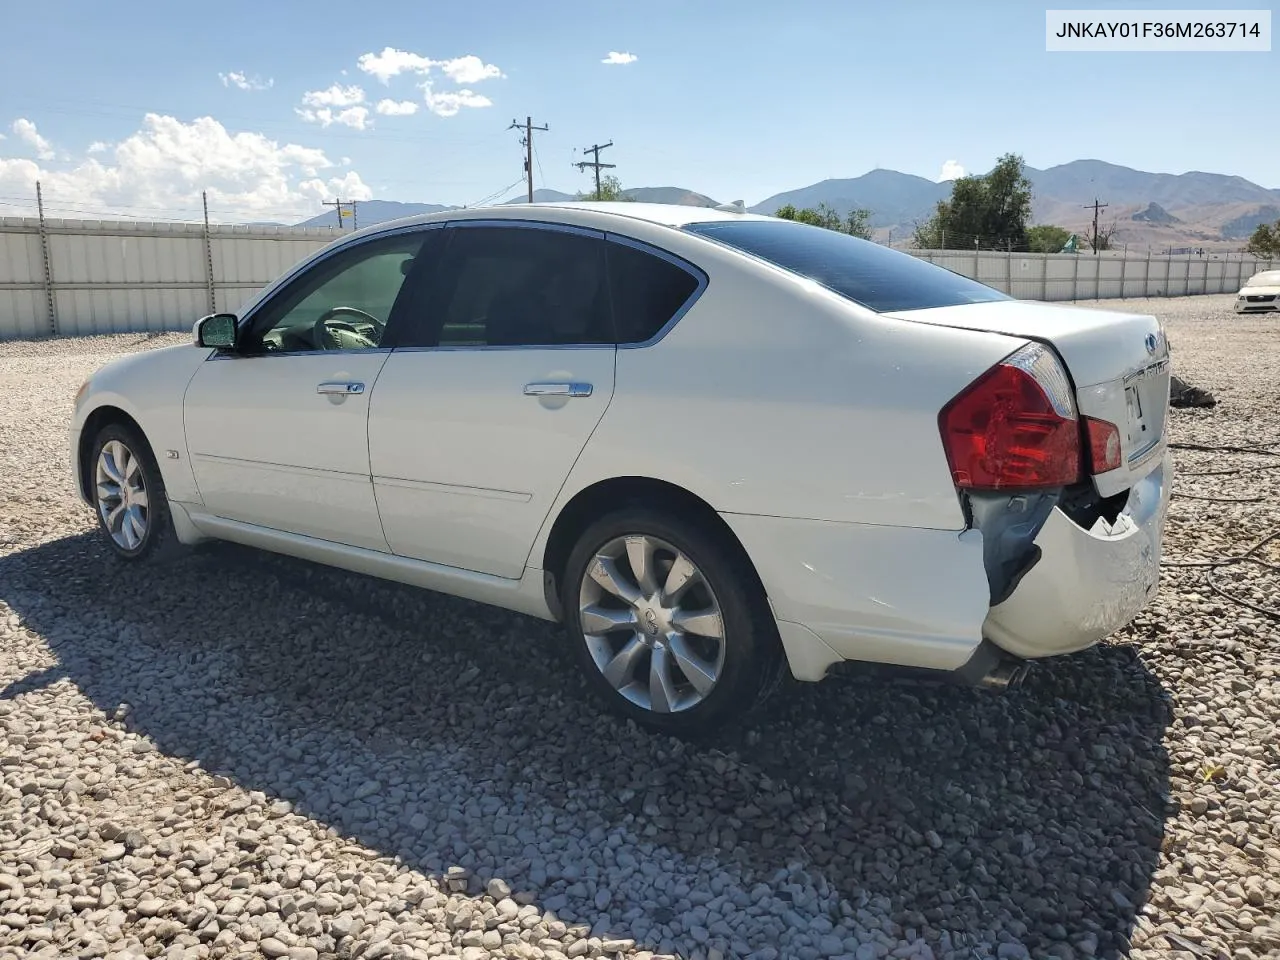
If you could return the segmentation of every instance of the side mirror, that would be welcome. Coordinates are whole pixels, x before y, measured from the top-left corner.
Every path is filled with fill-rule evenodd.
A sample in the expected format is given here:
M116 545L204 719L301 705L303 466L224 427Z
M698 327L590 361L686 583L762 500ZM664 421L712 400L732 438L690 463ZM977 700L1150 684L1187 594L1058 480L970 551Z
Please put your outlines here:
M193 340L198 347L220 349L235 349L237 332L236 326L237 318L234 314L221 313L206 316L197 321L193 331Z

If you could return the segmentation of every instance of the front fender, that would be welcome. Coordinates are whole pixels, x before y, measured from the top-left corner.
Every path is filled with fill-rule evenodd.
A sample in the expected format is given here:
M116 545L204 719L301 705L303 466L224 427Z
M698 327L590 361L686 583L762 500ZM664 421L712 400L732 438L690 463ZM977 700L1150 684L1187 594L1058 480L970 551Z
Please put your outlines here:
M86 494L81 483L81 441L87 431L94 432L118 411L137 424L154 453L169 499L176 502L198 504L203 503L188 459L183 416L183 401L187 386L212 352L203 348L183 345L129 355L108 363L93 374L72 413L70 435L70 459L76 488L83 500Z

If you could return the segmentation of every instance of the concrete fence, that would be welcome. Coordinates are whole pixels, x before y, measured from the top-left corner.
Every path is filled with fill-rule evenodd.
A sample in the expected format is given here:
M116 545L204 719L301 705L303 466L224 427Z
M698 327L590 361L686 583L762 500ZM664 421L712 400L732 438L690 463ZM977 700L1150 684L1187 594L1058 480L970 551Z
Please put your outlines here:
M1065 301L1119 298L1166 297L1205 294L1235 293L1253 273L1274 268L1272 262L1239 253L1201 256L1189 255L1171 256L1117 252L1066 254L1042 254L947 250L910 252L948 269L978 280L1022 300Z
M0 217L0 339L188 329L195 319L210 312L237 310L257 291L307 255L340 235L335 228L310 228ZM1254 272L1271 268L1271 263L1237 255L1225 259L1104 254L1037 254L949 251L910 251L916 255L1023 299L1076 300L1234 292Z
M0 221L0 339L184 329L206 313L235 310L291 266L339 235L335 229L286 227L193 224L127 221L71 220L2 217Z

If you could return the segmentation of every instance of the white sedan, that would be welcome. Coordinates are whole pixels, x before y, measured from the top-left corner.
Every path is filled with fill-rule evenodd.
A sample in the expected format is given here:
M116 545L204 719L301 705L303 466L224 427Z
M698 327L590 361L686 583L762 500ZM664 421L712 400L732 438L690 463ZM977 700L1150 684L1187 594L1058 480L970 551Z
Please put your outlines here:
M1280 312L1280 270L1271 270L1257 273L1250 278L1238 293L1234 308L1236 313L1251 313Z
M591 686L626 717L675 733L707 728L759 702L785 675L816 682L841 660L907 665L998 686L1031 660L1084 649L1130 621L1155 593L1171 474L1165 435L1170 373L1165 331L1154 317L1024 302L903 253L822 228L741 213L676 206L601 203L453 211L376 226L333 242L267 288L237 316L219 313L196 322L192 344L133 355L99 369L76 395L70 445L76 488L96 512L109 547L125 561L158 560L205 538L233 541L560 621Z

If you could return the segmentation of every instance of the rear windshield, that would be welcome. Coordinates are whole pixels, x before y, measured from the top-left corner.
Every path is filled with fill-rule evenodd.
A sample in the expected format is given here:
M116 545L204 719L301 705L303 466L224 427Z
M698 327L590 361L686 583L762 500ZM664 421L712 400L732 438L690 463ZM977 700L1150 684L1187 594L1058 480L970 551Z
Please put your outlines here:
M728 245L810 279L875 312L886 313L1012 299L997 290L910 255L836 231L786 220L767 221L748 220L740 221L717 221L689 224L686 230Z

